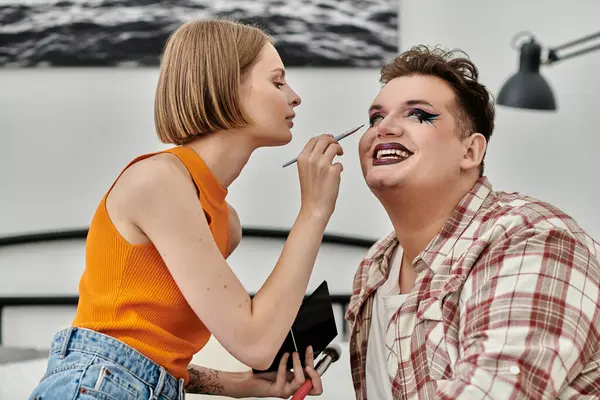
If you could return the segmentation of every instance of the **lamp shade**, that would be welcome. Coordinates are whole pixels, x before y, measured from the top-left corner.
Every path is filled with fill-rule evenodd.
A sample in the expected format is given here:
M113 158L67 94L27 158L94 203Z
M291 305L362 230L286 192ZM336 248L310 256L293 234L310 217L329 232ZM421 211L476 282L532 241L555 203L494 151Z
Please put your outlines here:
M556 110L557 108L554 95L548 83L539 72L541 61L541 47L532 39L528 42L524 43L521 48L519 69L518 72L508 79L500 90L497 100L497 104L512 107L539 110Z

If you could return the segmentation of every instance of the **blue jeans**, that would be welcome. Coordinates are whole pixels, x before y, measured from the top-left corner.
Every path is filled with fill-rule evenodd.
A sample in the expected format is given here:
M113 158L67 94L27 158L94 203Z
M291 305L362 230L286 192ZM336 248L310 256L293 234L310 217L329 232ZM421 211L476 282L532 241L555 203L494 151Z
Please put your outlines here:
M177 380L163 368L131 347L109 336L85 329L77 328L68 328L57 333L52 341L48 363L45 375L30 396L29 400L90 400L94 399L107 400L183 400L185 395L183 379Z

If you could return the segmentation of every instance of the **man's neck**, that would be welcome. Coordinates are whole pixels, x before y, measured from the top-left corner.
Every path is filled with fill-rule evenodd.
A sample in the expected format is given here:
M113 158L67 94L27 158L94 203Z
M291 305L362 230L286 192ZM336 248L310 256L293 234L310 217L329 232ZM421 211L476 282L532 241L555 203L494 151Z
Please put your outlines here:
M404 253L404 264L413 260L418 254L422 252L433 239L442 229L448 219L453 213L458 203L471 189L474 183L472 180L465 180L463 184L455 185L451 191L446 190L442 193L425 192L421 191L418 195L412 195L404 194L409 191L405 189L390 189L378 194L379 199L386 210Z

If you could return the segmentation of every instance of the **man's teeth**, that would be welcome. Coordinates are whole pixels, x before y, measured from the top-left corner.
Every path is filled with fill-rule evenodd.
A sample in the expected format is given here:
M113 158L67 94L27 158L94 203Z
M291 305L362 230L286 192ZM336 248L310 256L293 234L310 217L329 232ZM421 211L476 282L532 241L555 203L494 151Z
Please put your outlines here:
M387 149L383 150L379 150L376 155L376 159L389 158L400 159L404 159L409 157L411 155L407 152L402 150L396 149Z

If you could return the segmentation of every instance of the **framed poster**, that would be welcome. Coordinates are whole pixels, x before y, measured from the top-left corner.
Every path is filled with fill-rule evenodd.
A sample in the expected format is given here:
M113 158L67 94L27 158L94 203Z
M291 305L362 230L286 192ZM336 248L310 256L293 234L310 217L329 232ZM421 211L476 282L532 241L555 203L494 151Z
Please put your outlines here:
M275 38L276 45L287 67L345 67L378 68L397 54L398 48L398 1L392 0L164 0L0 0L0 66L17 68L34 67L151 67L158 66L164 44L169 34L183 23L191 19L222 18L255 24L263 28Z

